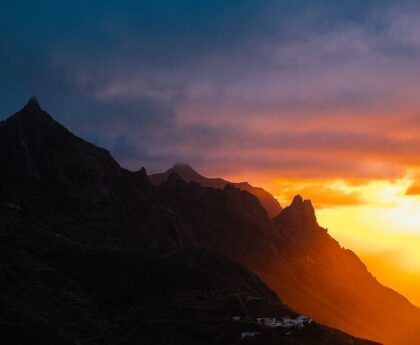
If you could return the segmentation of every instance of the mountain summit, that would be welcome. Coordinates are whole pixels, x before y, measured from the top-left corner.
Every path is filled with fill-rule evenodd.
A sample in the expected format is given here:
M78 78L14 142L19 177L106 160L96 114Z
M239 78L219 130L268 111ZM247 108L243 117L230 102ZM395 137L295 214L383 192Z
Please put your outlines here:
M38 100L35 96L34 96L30 98L20 111L13 115L10 119L11 120L14 118L25 118L26 120L24 121L39 121L41 120L55 122L49 114L43 110Z
M33 112L42 111L40 104L37 98L38 97L32 96L28 101L24 107L23 109L27 111L28 112Z
M95 200L99 194L103 195L109 192L105 181L111 179L110 175L118 175L120 167L113 159L109 152L77 137L55 120L46 112L41 107L37 100L33 96L21 110L0 124L0 164L2 168L0 174L1 178L0 185L4 184L3 191L11 199L27 196L35 188L60 194L64 185L72 194L86 197ZM6 181L16 181L13 185Z
M255 187L246 182L241 182L237 183L228 181L221 178L209 178L203 176L193 169L190 165L178 163L176 164L165 172L156 174L150 176L150 179L153 184L158 185L167 179L171 173L175 173L187 182L195 182L207 187L222 189L229 184L233 185L239 189L247 191L257 197L263 207L264 207L270 218L273 218L279 214L282 208L279 202L267 191L260 187Z
M318 226L317 219L316 221L315 211L313 206L311 200L304 200L300 195L296 195L293 200L290 206L285 208L274 220L275 223L281 223L289 226L294 227L301 229L305 229Z
M181 163L180 163L173 164L175 165L166 172L170 173L174 172L181 176L185 180L189 182L190 181L198 181L205 178L193 169L189 164Z

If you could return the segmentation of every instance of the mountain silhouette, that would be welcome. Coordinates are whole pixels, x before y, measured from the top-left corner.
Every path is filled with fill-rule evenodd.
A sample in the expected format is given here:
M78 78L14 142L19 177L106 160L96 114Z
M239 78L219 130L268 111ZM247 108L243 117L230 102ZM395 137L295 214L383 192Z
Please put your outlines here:
M175 164L174 166L163 173L154 174L149 176L150 180L153 184L158 185L168 178L171 173L175 173L181 177L184 180L188 182L195 182L207 187L223 189L227 184L231 184L240 189L245 190L256 196L267 212L270 218L273 218L279 214L282 208L279 202L267 191L260 187L255 187L246 182L242 182L236 183L225 180L221 178L208 178L201 175L197 172L188 164Z
M164 344L237 344L242 331L257 331L262 334L250 340L258 344L372 344L329 327L386 344L399 345L420 343L420 311L399 294L377 282L354 253L341 247L318 223L311 202L298 196L272 220L256 196L229 183L217 188L186 180L173 170L159 184L151 182L144 168L134 172L121 168L108 152L75 136L46 113L33 98L23 109L0 124L0 321L1 339L10 344L133 344L137 343ZM254 318L262 316L293 317L296 312L310 316L317 322L290 331L282 328L268 329L256 324ZM246 322L232 322L232 316L238 314L248 318Z

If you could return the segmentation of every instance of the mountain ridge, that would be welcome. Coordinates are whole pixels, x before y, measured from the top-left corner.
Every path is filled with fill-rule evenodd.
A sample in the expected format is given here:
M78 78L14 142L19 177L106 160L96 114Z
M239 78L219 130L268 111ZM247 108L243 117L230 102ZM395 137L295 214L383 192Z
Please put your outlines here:
M151 183L144 168L135 173L122 169L106 151L87 143L55 124L44 124L40 127L10 119L0 124L0 162L3 168L0 173L0 235L2 239L4 261L11 265L1 266L2 287L9 300L0 300L6 307L1 317L9 322L12 314L19 322L37 314L35 300L25 300L27 304L22 307L9 281L20 282L16 291L24 295L32 296L25 285L31 286L42 295L52 295L43 290L55 291L58 277L66 292L81 297L79 309L100 308L95 299L86 300L90 287L85 287L80 292L76 286L85 286L98 273L105 283L109 275L107 255L101 257L98 272L89 265L66 265L67 272L59 262L63 255L77 259L88 258L94 262L98 250L111 254L122 253L116 264L110 266L116 271L125 267L135 271L149 262L132 263L131 253L175 253L197 248L198 254L187 255L175 270L181 270L184 264L194 266L209 249L227 260L233 260L260 277L290 307L325 324L365 338L375 339L386 344L397 345L419 343L419 310L391 290L379 284L353 252L344 249L318 224L312 204L299 196L274 219L270 219L257 197L228 183L223 189L206 187L196 182L187 182L173 174L171 178L156 186ZM85 323L74 331L62 324L56 325L51 311L44 309L51 329L60 329L72 339L83 339ZM286 337L285 344L319 344L323 328L316 328L312 340L305 338L305 342ZM333 344L358 343L354 338L341 338L337 334L326 337ZM84 315L93 322L99 333L108 328L90 312ZM114 332L130 331L139 332L130 326L136 320L124 317L123 327ZM132 289L126 276L120 283L113 283L124 296L125 289ZM105 284L93 291L94 295L108 295ZM153 255L152 261L166 273L166 264L159 265L160 256ZM176 284L176 279L165 282L160 275L153 284ZM58 305L67 308L66 296L59 294ZM81 276L75 270L82 266L91 267ZM223 277L218 277L218 284L223 287ZM29 158L31 169L25 166ZM32 173L38 171L39 179Z
M158 185L168 178L169 175L174 172L176 173L187 182L194 182L202 184L204 186L214 188L223 188L228 184L232 184L238 188L249 192L257 197L267 212L270 218L273 218L281 212L282 208L279 202L267 191L260 187L255 187L247 182L232 182L219 178L209 178L200 174L192 168L189 164L183 163L175 163L174 166L163 173L152 174L149 178L153 184Z

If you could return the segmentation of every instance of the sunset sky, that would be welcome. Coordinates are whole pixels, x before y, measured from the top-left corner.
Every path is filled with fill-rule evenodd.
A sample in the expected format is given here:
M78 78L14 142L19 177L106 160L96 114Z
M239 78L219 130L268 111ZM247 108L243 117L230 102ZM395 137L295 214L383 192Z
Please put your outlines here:
M187 162L206 176L220 176L234 180L245 180L270 190L285 207L296 193L311 199L317 209L318 220L343 245L355 251L379 280L396 289L420 306L420 153L420 6L414 1L363 0L345 1L212 0L146 1L26 1L16 0L3 4L0 16L0 119L4 119L22 106L31 95L36 95L45 109L75 133L97 144L108 148L121 165L134 170L144 165L150 173L165 170L176 162Z

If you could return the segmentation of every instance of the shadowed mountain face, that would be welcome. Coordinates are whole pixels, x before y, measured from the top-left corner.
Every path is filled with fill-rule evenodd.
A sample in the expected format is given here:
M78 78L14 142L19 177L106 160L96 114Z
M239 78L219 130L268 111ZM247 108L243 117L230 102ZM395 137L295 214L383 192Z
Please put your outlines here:
M153 184L158 185L167 179L171 173L175 173L187 182L195 182L207 187L222 189L228 184L231 184L240 189L247 191L257 197L261 204L267 212L269 217L273 218L281 212L282 208L277 200L267 191L260 187L255 187L246 182L233 183L220 178L208 178L203 176L198 173L190 166L186 164L176 164L164 173L154 174L149 176L150 180Z
M78 138L57 123L32 100L18 113L0 124L0 257L0 337L12 344L100 344L169 343L180 344L205 343L236 344L241 331L256 330L263 334L252 341L267 344L371 344L315 323L287 334L283 329L264 329L254 324L231 322L231 315L240 312L251 317L293 315L269 289L273 289L284 302L294 309L326 324L362 337L396 345L420 343L420 312L399 294L380 285L353 253L340 247L317 223L311 203L298 197L272 221L255 196L230 184L220 189L185 181L173 172L158 186L151 184L144 169L134 173L121 168L107 152ZM258 296L262 302L258 306L239 303L245 296ZM258 274L267 284L268 289L254 274Z

